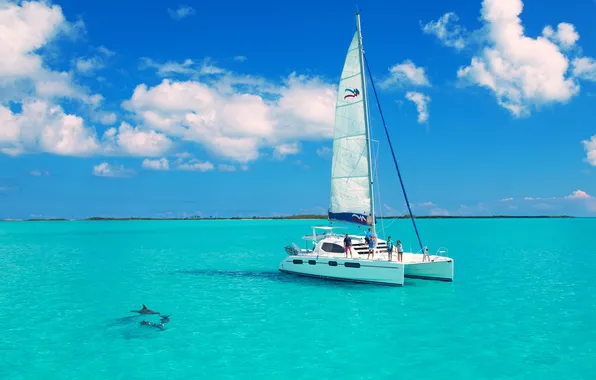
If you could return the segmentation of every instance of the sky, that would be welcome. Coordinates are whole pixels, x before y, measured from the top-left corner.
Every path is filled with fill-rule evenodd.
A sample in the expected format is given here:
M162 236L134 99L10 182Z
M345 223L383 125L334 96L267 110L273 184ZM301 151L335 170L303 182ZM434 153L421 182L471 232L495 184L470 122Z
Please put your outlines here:
M265 216L327 212L330 195L331 153L336 93L344 59L354 32L356 4L339 0L290 2L114 1L0 1L0 218L127 216ZM456 1L421 0L417 2L359 1L364 47L413 211L416 215L557 215L596 216L596 25L592 22L596 4L593 0L510 0ZM371 124L378 177L377 209L384 215L405 214L406 206L374 99L370 91Z

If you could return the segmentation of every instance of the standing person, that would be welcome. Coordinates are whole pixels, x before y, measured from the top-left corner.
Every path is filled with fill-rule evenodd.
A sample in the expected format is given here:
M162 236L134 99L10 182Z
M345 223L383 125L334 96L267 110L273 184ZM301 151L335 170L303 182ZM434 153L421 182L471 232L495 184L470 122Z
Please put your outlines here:
M403 262L403 250L402 245L400 239L399 241L398 239L397 244L398 262Z
M376 235L372 235L370 239L369 240L369 253L367 257L368 260L372 254L372 258L374 261L374 257L376 242Z
M348 255L348 251L350 254L350 258L352 258L352 243L351 239L348 234L346 234L344 240L344 245L346 256L347 259Z
M392 261L392 254L394 247L393 243L391 240L391 236L389 236L387 240L387 247L388 257L388 261Z
M369 228L365 235L365 238L366 244L370 244L371 234L372 236L371 229L372 228Z

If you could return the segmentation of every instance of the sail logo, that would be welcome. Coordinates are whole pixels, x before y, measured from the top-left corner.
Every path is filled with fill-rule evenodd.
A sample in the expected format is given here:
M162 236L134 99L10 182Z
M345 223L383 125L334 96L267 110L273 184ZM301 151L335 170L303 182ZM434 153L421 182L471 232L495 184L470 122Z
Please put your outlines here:
M357 88L351 89L347 88L349 89L345 89L346 92L348 92L350 93L346 95L345 94L344 99L350 98L354 98L358 97L360 93L358 89Z
M354 220L358 221L362 223L366 223L367 219L364 215L352 214L352 220Z

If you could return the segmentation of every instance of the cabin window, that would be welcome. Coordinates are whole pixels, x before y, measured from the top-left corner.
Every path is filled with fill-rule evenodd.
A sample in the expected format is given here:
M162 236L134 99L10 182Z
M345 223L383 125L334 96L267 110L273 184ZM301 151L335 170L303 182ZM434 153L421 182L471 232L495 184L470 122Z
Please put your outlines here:
M303 260L300 260L296 259L292 261L294 262L292 263L297 264L303 264Z
M329 266L336 266L338 265L336 261L330 261L328 262Z
M360 263L349 262L345 262L344 265L345 267L360 268Z
M323 251L334 253L344 253L345 251L345 249L341 246L337 244L329 243L323 243L322 248Z
M314 260L309 260L308 263L310 265L316 265L316 261Z

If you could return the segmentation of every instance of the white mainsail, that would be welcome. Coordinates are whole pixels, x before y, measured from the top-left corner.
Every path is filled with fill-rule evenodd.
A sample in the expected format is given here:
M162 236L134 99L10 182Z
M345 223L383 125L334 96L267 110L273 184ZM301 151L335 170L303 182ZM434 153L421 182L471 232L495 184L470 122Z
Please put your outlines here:
M370 224L371 220L366 220L373 212L371 198L370 170L368 136L366 114L365 94L362 62L360 52L360 33L357 29L348 50L339 85L335 116L332 165L330 219L361 224Z

